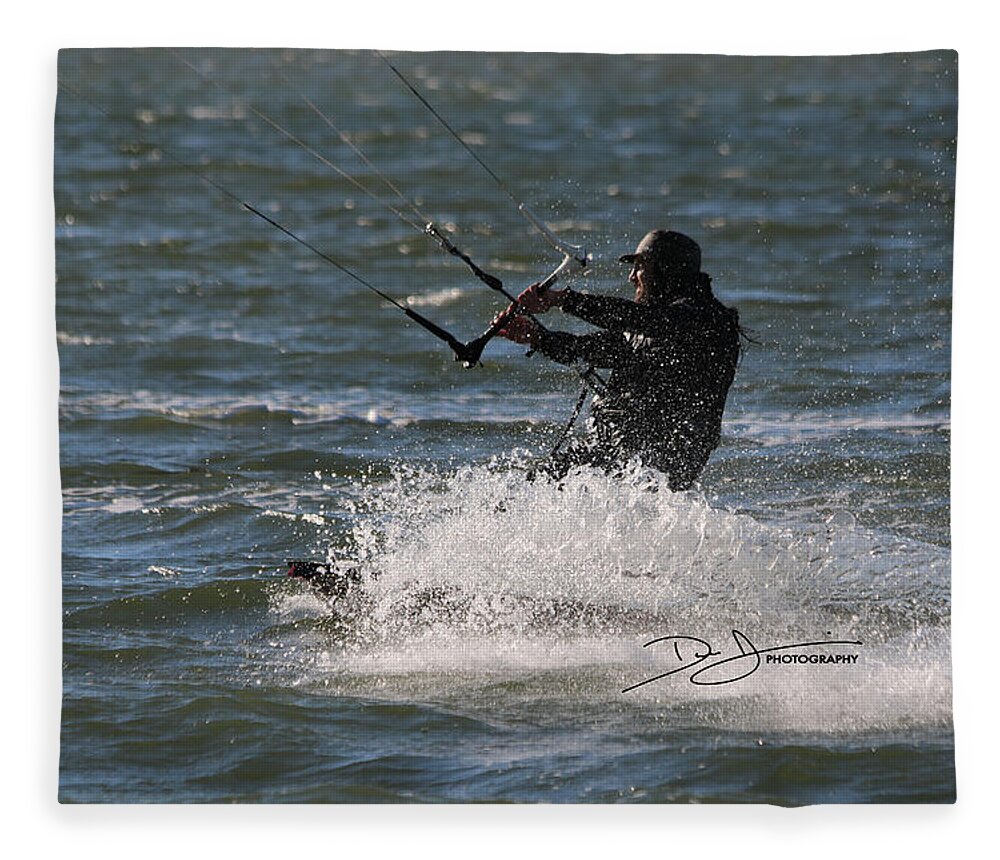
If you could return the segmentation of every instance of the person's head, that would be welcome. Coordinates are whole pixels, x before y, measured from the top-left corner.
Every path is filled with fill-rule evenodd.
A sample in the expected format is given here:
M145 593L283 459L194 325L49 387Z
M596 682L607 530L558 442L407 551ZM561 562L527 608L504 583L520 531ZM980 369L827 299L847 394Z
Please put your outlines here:
M697 243L692 239L678 232L662 230L653 230L646 234L633 253L620 256L620 262L632 264L629 279L636 287L636 302L644 304L679 296L701 283L701 252Z

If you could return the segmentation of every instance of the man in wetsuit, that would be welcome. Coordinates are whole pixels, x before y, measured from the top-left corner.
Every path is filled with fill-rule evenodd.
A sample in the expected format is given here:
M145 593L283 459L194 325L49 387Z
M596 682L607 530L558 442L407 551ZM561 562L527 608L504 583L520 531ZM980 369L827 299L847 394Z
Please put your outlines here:
M710 277L701 271L701 253L697 242L678 232L655 230L646 235L633 253L619 258L632 266L628 279L636 288L634 301L565 290L540 291L535 284L519 296L520 307L536 315L557 307L600 329L584 336L544 330L529 316L506 311L506 324L500 335L526 345L563 364L583 363L612 370L606 389L593 399L589 434L549 460L539 471L559 479L575 466L589 464L612 472L634 457L665 474L671 491L687 489L697 479L720 439L721 418L740 354L738 312L721 304L712 294Z

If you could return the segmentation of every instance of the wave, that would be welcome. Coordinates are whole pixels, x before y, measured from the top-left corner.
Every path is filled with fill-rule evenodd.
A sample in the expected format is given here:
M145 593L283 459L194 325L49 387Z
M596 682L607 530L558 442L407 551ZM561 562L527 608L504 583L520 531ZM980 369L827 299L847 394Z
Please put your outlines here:
M269 586L264 582L248 579L218 581L191 586L161 587L154 591L106 600L95 606L77 609L66 613L63 620L64 630L92 630L111 625L116 630L139 628L146 630L162 625L172 625L200 614L237 613L268 605Z
M332 397L326 402L298 400L285 401L279 400L187 395L179 397L173 394L140 390L127 395L95 393L64 400L61 411L65 424L86 428L93 423L126 431L153 432L178 426L185 427L192 424L233 426L281 423L292 425L344 421L354 421L372 424L406 424L413 420L412 416L386 404L377 403L371 394Z
M517 401L504 401L491 391L444 393L429 401L413 400L405 404L365 388L336 390L322 400L297 395L285 398L185 395L139 390L128 394L90 393L63 397L60 407L63 428L101 426L126 431L153 432L172 429L177 426L253 426L270 424L311 425L342 422L403 427L423 422L431 425L448 421L458 425L467 424L483 427L497 424L538 423L538 413L555 411L560 421L566 409L563 396L559 392L520 396Z
M740 438L753 439L756 444L773 445L839 437L853 432L914 434L929 433L950 433L950 418L946 415L921 415L910 413L861 412L857 411L821 415L814 411L791 411L785 412L773 412L769 414L745 415L732 418L726 422L725 431Z

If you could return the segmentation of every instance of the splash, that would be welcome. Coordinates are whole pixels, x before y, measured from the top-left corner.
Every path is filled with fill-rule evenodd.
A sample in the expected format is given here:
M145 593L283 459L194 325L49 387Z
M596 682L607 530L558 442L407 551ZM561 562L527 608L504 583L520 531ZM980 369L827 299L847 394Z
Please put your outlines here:
M827 638L862 641L855 666L762 667L752 678L716 688L691 685L688 672L634 691L626 701L719 725L865 730L895 726L913 720L941 725L950 721L949 556L943 549L860 528L849 516L818 523L771 524L712 506L698 492L670 493L655 473L636 467L621 481L587 469L572 474L560 484L524 480L523 473L495 462L445 475L405 467L363 496L353 509L354 528L337 553L348 554L363 573L363 602L333 605L346 621L334 640L313 639L310 679L345 692L439 698L459 689L465 702L506 688L515 699L549 697L623 702L621 688L663 670L662 653L642 646L652 638L673 635L697 636L727 654L734 653L733 629L741 631L759 648ZM316 600L313 611L330 613L330 608ZM303 607L299 596L293 610L301 617Z

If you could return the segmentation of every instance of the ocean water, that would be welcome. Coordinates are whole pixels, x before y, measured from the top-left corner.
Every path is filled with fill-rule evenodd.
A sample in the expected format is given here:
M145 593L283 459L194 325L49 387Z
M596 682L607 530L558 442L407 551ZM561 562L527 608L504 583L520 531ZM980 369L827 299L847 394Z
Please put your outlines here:
M724 802L742 803L949 802L955 798L951 705L949 477L952 216L956 149L957 57L950 52L826 58L437 53L390 57L502 180L566 241L586 245L594 261L571 285L598 293L629 294L619 257L655 226L696 237L716 293L754 334L730 395L721 443L695 490L673 495L639 467L619 481L584 470L559 485L523 480L524 466L551 448L578 394L575 374L498 340L470 370L385 301L239 206L197 174L270 215L373 285L469 340L504 303L387 206L380 171L482 265L517 292L560 262L505 194L371 51L74 50L61 52L55 127L55 198L63 524L63 700L59 799L64 802ZM693 668L623 691L675 667L693 642L645 644L669 636L695 636L726 656L739 653L734 629L760 650L827 638L862 644L788 649L787 653L856 655L850 664L766 664L732 684L692 684ZM366 581L364 600L331 605L283 574L285 560L336 557L356 562ZM367 164L339 139L334 126L364 150ZM555 311L552 326L582 331Z

